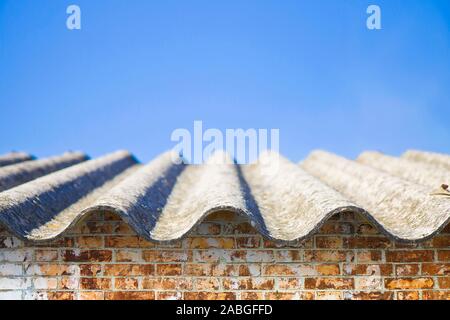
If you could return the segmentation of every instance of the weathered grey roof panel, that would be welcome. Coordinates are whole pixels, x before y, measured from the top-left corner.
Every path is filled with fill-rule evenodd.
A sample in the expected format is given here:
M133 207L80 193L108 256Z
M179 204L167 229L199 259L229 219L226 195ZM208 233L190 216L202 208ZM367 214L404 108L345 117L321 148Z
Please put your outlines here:
M450 167L448 170L446 167L436 166L426 162L419 162L411 160L407 158L398 158L382 154L378 152L364 152L358 157L357 161L368 166L378 169L390 174L434 189L438 189L442 184L450 184Z
M413 241L427 238L433 235L449 221L450 213L450 197L433 194L433 188L412 182L362 164L322 151L315 151L301 164L305 170L338 191L347 198L352 200L360 207L369 212L374 221L378 224L389 234L395 238Z
M1 192L19 185L37 178L73 165L81 162L87 160L87 156L85 154L78 152L69 152L59 156L53 157L46 159L22 162L20 163L0 168L0 192Z
M27 238L36 230L52 221L65 210L88 195L123 171L137 163L128 152L121 151L98 159L88 161L50 174L0 193L0 220L12 231L23 238Z
M122 151L96 159L80 163L25 183L0 193L0 221L17 235L25 239L40 241L57 237L85 216L99 210L107 210L118 214L140 235L151 241L166 242L182 238L207 215L213 212L227 210L248 217L254 227L266 238L282 241L302 240L314 234L327 219L336 213L348 211L364 215L390 237L405 241L420 241L432 236L448 223L450 215L450 195L444 190L435 193L436 184L444 184L449 177L448 170L440 166L437 170L431 163L420 163L409 159L389 157L378 153L363 153L356 162L322 151L313 152L300 166L293 163L274 152L263 153L256 164L248 165L237 165L224 153L218 152L203 165L178 164L179 157L171 152L164 153L146 165L139 165L129 152Z
M403 158L418 162L428 163L429 164L440 167L446 167L444 168L450 169L450 155L428 152L413 150L409 150L403 154L402 157Z
M25 161L32 160L33 158L34 157L29 154L21 152L12 152L4 155L0 155L0 167L6 166Z

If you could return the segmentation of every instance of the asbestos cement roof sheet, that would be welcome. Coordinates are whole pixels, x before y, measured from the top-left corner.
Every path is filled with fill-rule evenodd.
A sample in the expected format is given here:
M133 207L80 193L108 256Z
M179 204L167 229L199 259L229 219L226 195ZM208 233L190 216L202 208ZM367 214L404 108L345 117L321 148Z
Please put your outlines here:
M0 167L0 222L19 237L34 241L54 239L89 214L102 209L118 214L140 235L153 242L168 242L182 238L208 214L219 211L231 211L248 217L254 227L266 238L277 241L295 241L310 237L332 216L341 212L353 212L363 215L388 236L399 241L414 242L428 239L445 227L450 218L450 193L447 186L450 181L450 155L408 150L400 159L376 152L364 152L355 161L324 151L313 151L301 164L296 164L273 152L264 152L256 163L249 165L237 165L225 153L217 152L203 165L184 165L178 155L171 152L164 153L146 165L140 164L128 151L119 151L90 161L83 153L70 153L42 160L29 160L23 154L20 163ZM8 155L0 159L13 159Z
M19 163L25 161L32 160L33 158L34 157L26 153L18 152L11 152L11 153L0 155L0 167L7 166L12 164Z

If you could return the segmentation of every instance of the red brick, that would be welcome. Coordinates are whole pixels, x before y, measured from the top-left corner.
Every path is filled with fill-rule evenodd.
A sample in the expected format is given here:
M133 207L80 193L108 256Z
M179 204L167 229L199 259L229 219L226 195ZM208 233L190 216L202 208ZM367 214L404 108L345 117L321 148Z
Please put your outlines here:
M48 292L47 293L47 299L50 300L74 300L75 298L75 294L74 292L64 291L50 291Z
M78 251L72 250L67 250L63 252L63 260L69 262L110 262L112 259L112 252L109 250L76 250Z
M105 212L104 215L104 220L107 221L120 221L122 220L120 216L117 214L113 212Z
M221 225L217 223L210 223L202 222L196 229L196 230L195 234L200 235L206 235L204 236L213 235L219 235L221 231Z
M176 277L170 278L154 277L149 278L144 278L142 283L143 289L160 290L192 290L193 286L191 278L184 278Z
M103 238L98 236L82 236L76 238L77 247L84 248L102 248L103 246Z
M302 250L278 250L276 251L275 252L275 257L276 261L283 262L299 262L303 260L303 255Z
M316 273L314 266L309 265L291 264L272 264L264 266L264 275L275 276L301 276L306 274L313 275Z
M326 276L325 275L329 276L334 275L339 275L340 273L340 268L338 264L319 264L314 266L318 274Z
M334 222L342 220L342 218L341 220L342 216L340 213L336 213L338 214L335 214L330 217L329 217L327 221L330 222Z
M316 236L315 239L316 244L316 248L318 248L335 249L342 248L343 244L343 239L342 237L324 236Z
M171 291L173 292L158 292L157 295L157 300L181 300L183 295L181 292L177 292Z
M433 237L432 242L432 246L435 248L446 248L450 247L450 236L448 235L443 235L439 236L440 235Z
M158 264L160 265L156 265L156 273L157 275L172 276L181 275L182 273L182 265L180 264Z
M26 267L26 273L32 275L58 276L67 275L76 275L79 270L79 266L75 265L63 264L49 263L37 265L30 265Z
M32 242L25 242L26 247L53 248L70 248L74 246L74 242L73 238L67 237L61 237L56 239L48 241ZM1 246L1 239L0 241L0 248Z
M154 292L144 291L118 291L114 292L106 292L105 295L105 299L108 300L154 300L155 298L155 294Z
M392 275L393 271L393 266L390 264L345 264L343 268L344 274L348 275L352 275L381 276L387 276Z
M74 290L78 289L79 285L79 279L80 278L71 276L69 277L62 277L58 279L58 288L62 290Z
M36 261L41 262L46 262L57 261L58 259L58 251L56 250L46 250L42 249L44 250L35 250L36 260Z
M265 299L268 300L295 300L295 295L297 294L290 292L280 292L276 291L278 292L266 292L265 295Z
M212 273L213 265L209 264L186 264L185 267L185 274L191 276L210 276Z
M322 234L341 234L339 235L353 234L354 232L354 228L352 223L342 222L328 221L321 227L319 233Z
M438 278L438 282L439 288L444 289L450 289L450 276L445 276L447 277L440 277Z
M233 235L252 234L257 234L257 231L252 227L250 223L246 222L242 222L244 223L231 223L224 226L223 234L228 235Z
M187 247L191 249L205 249L214 248L227 249L231 249L235 248L234 240L235 239L230 237L222 238L216 237L218 238L193 237L195 238L190 238L186 239Z
M306 278L305 281L305 288L308 289L317 289L321 290L328 289L340 289L338 290L347 289L353 289L354 287L354 280L351 278L338 278L334 277L336 278Z
M265 295L265 299L268 300L313 300L314 298L314 293L310 292L281 292L275 291L277 292L266 292Z
M366 222L336 220L328 221L321 229L321 233L303 242L282 243L263 240L248 222L234 222L223 225L223 219L204 223L194 230L195 236L169 244L154 244L136 236L126 223L116 220L105 222L95 220L73 229L65 237L52 242L33 244L19 241L11 245L5 237L7 245L30 251L28 263L24 264L26 277L30 279L30 285L37 285L31 295L38 298L61 299L190 299L265 299L394 299L404 300L429 299L449 299L450 283L448 234L443 233L425 242L414 244L391 242ZM39 286L45 282L34 283L32 279L46 279L52 283L49 287ZM0 251L0 260L9 261L6 252L10 250ZM108 249L102 249L103 239L107 242ZM73 249L74 244L82 249Z
M351 221L353 222L354 220L359 221L366 221L366 219L362 217L361 218L359 214L355 214L354 212L342 212L338 214L339 220L344 221Z
M83 291L79 293L79 299L82 300L103 300L104 298L104 292L98 291Z
M155 269L154 265L124 264L110 264L104 266L104 275L107 276L146 276L155 274Z
M357 259L358 263L364 263L377 262L381 262L382 260L382 255L381 251L375 250L372 250L368 251L361 251L357 252Z
M271 262L275 260L275 258L272 250L233 250L235 251L231 251L230 257L230 261L233 262L251 263L256 262Z
M376 235L380 234L380 233L376 227L371 224L365 223L361 223L363 224L359 224L357 228L357 234L364 235Z
M383 284L383 280L381 276L369 276L365 277L355 277L354 282L355 280L355 289L363 291L376 291L383 290L384 288Z
M400 300L418 300L420 299L420 295L418 291L398 291L397 294L397 299Z
M105 212L98 212L92 213L85 217L84 221L103 221L105 216L104 213Z
M260 247L261 243L261 239L258 235L257 237L240 237L236 238L236 244L237 248L256 248Z
M107 278L81 278L80 281L80 285L81 289L88 290L106 290L111 289L111 279Z
M240 292L240 300L263 300L264 298L264 296L262 292Z
M438 253L438 260L441 261L450 261L450 250L439 250Z
M351 300L389 300L393 299L393 293L391 292L370 291L353 291L355 292L350 292L344 296L346 297L344 298Z
M210 273L213 276L239 276L240 274L240 270L241 266L246 267L245 265L234 264L220 263L219 264L215 264L211 265L206 264L206 273ZM245 271L244 269L243 272L248 273L249 273L248 267Z
M300 279L298 278L279 278L277 279L278 283L278 288L282 290L295 290L302 289L302 283Z
M225 290L272 290L274 287L274 279L268 278L224 278L223 281L223 286Z
M352 237L344 238L344 247L352 249L383 249L392 247L392 243L388 238L384 237L377 237L373 236L375 237Z
M395 266L395 274L398 276L414 276L419 274L419 265L417 264L401 264Z
M312 248L313 246L313 240L312 238L302 241L282 242L276 242L268 240L264 240L263 242L263 246L270 249L275 248L291 249L306 248Z
M134 290L138 289L138 279L129 277L125 277L127 278L116 278L114 284L115 289L126 290Z
M397 249L416 249L420 247L421 245L418 243L405 242L401 242L395 241L394 243L394 247ZM422 243L423 248L424 247L430 247L430 245L427 245L427 242Z
M324 275L336 275L340 274L340 270L339 265L335 264L321 264L317 265L307 264L270 264L265 266L264 271L264 275L279 276L301 276Z
M204 221L217 221L221 222L228 221L235 221L237 218L236 214L232 212L225 211L221 211L219 212L215 212L210 214L206 217Z
M397 278L395 279L385 279L385 287L392 290L399 289L403 290L408 289L428 289L433 288L434 282L432 278Z
M117 250L116 253L115 257L115 261L120 262L141 262L142 260L142 252L139 250Z
M318 300L340 300L344 299L344 292L342 291L316 291L315 294L315 299Z
M151 248L155 247L155 245L137 236L106 236L105 239L105 247L110 248Z
M231 261L231 251L227 251L220 249L211 249L207 250L194 250L192 260L196 262L200 262L217 263L223 261Z
M144 261L151 262L181 262L192 261L192 256L191 258L190 252L181 250L176 251L170 250L145 250L143 253L143 257Z
M432 290L434 291L429 290L431 291L423 291L422 296L424 300L450 300L450 292L449 290L443 291Z
M422 274L427 275L433 276L434 275L450 275L450 264L448 263L423 263L422 266Z
M106 222L96 221L89 221L80 226L80 233L83 234L109 234L113 232L111 224Z
M131 235L135 234L135 231L127 224L122 222L118 222L117 224L116 222L113 228L113 232L110 233L114 233L116 235Z
M226 292L185 292L183 297L187 300L236 300L236 293Z
M81 265L80 266L80 275L83 276L96 276L100 274L102 270L102 266L97 264L83 264Z
M197 278L195 281L195 286L196 290L204 290L208 291L211 290L219 290L220 288L220 283L218 279L216 278L210 277L208 278Z
M403 250L399 251L387 251L386 254L386 260L389 262L429 262L433 261L434 254L433 251L429 250Z
M450 222L449 225L448 223L440 233L443 234L450 234Z
M261 275L261 265L257 264L218 264L212 266L212 270L211 274L214 276L257 276Z
M329 251L321 250L306 250L304 256L304 261L309 262L345 262L346 260L346 251L336 250Z

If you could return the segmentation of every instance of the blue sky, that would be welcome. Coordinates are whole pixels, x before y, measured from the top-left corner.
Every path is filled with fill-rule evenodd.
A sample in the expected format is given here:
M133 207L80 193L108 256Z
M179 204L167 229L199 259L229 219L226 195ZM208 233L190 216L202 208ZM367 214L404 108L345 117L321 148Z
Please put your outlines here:
M446 0L352 0L295 0L291 1L259 0L167 0L163 1L83 0L0 0L0 153L23 149L43 158L69 150L82 150L95 157L122 148L130 150L143 162L176 145L170 139L171 132L178 128L192 129L194 120L202 120L206 128L280 128L280 151L293 161L301 160L313 149L322 148L353 158L363 150L374 149L397 155L410 148L450 153L450 1ZM366 9L369 4L378 4L382 11L382 30L371 31L366 28ZM82 30L70 31L66 28L66 7L71 4L79 5L82 12Z

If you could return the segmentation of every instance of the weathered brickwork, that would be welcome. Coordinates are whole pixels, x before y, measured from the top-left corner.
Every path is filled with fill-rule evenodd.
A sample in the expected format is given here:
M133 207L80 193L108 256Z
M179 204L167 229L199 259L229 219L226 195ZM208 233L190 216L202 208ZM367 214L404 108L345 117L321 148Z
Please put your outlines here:
M314 237L304 242L281 245L263 239L245 219L228 213L220 213L209 216L187 239L170 244L156 245L136 236L129 226L114 215L107 213L99 213L89 217L59 239L48 243L32 244L21 241L12 236L5 230L0 230L0 299L362 299L450 299L450 225L433 239L419 245L407 245L391 241L379 233L377 229L361 218L350 214L341 214L328 221Z

